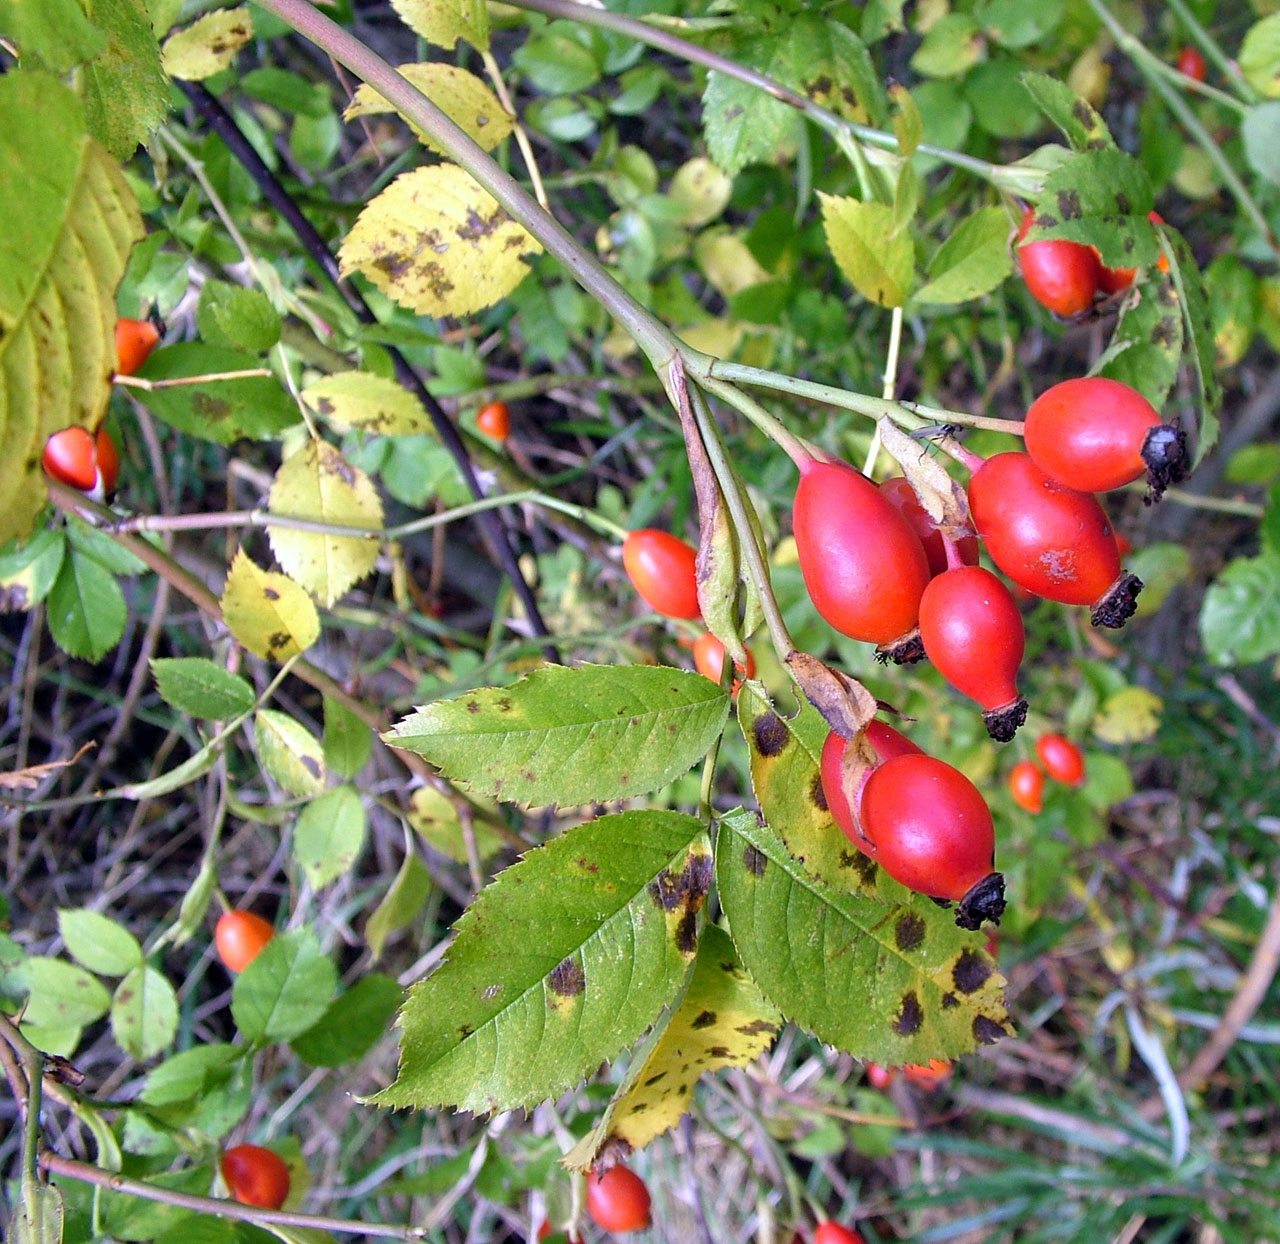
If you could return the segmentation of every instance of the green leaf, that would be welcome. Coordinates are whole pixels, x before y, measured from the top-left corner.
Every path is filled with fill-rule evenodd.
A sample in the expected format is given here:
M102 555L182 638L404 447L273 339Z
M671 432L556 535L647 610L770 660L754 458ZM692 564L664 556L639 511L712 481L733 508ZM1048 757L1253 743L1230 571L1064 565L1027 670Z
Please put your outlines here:
M1243 445L1232 454L1225 467L1224 479L1230 483L1249 486L1270 486L1280 480L1280 443Z
M1148 217L1155 197L1145 168L1125 152L1108 149L1075 154L1048 175L1037 208L1036 223L1028 235L1029 239L1061 238L1097 248L1107 266L1132 267L1153 264L1161 253L1157 235Z
M257 698L253 688L246 680L205 658L162 659L152 659L151 668L161 697L172 706L194 717L211 721L229 721L251 711Z
M823 107L854 122L879 126L887 119L888 111L885 92L879 75L862 40L844 24L802 9L788 26L786 39L775 40L781 59L775 60L774 76Z
M358 793L351 786L340 786L322 795L307 805L299 816L294 835L294 854L312 888L319 889L347 873L359 855L364 843L366 824L365 812Z
M24 545L12 540L0 553L0 613L25 611L44 600L51 589L64 558L66 542L61 532L46 528L37 532Z
M108 991L98 980L83 969L56 959L34 955L25 962L23 972L30 994L23 1022L46 1028L79 1028L94 1022L107 1013L111 1000Z
M232 1014L237 1027L247 1040L254 1043L291 1041L314 1026L326 1011L337 983L337 975L333 964L322 952L314 933L308 927L274 936L236 980L232 992Z
M843 274L861 295L883 306L891 307L904 305L913 283L914 249L910 232L894 233L893 209L885 204L836 197L819 192L828 246Z
M1217 443L1220 427L1218 413L1222 403L1222 392L1215 373L1216 353L1217 349L1207 294L1202 275L1188 244L1179 232L1166 227L1163 231L1170 247L1170 275L1179 293L1185 331L1199 398L1199 424L1196 430L1193 465L1198 465Z
M1102 117L1092 105L1078 96L1062 81L1044 74L1028 71L1023 76L1024 84L1047 118L1060 129L1075 151L1095 150L1102 146L1114 148L1114 140Z
M448 793L433 786L422 786L412 792L407 816L410 826L430 847L458 863L468 863L470 856L458 806ZM484 820L473 814L468 818L476 854L482 863L502 850L506 843L502 835Z
M63 1206L61 1192L53 1186L33 1180L23 1180L11 1227L10 1244L63 1244ZM3 25L3 12L0 12L0 25Z
M1253 170L1273 184L1280 184L1280 101L1270 101L1250 108L1246 113L1241 129L1247 159Z
M568 95L587 90L598 80L602 69L601 56L604 50L601 40L584 37L584 29L568 21L555 21L529 39L512 54L512 61L538 90L554 95Z
M404 992L395 980L375 971L362 977L332 1003L318 1023L291 1043L294 1052L308 1065L319 1067L338 1067L356 1063L367 1054L390 1029L393 1016L404 1000Z
M974 66L982 59L984 51L980 28L976 20L970 14L952 13L943 17L929 29L910 61L911 68L924 77L939 78L959 76Z
M105 35L85 14L77 0L0 0L0 33L15 44L24 58L33 57L43 61L49 68L61 73L99 54L106 46Z
M367 763L371 754L373 738L373 729L337 700L327 696L323 699L324 713L323 757L328 768L342 778L353 779Z
M117 1042L124 1051L139 1060L148 1059L168 1046L176 1035L179 1015L177 998L171 985L164 976L150 966L140 965L131 971L118 985L112 1002L111 1015L112 1030Z
M1200 631L1207 653L1214 662L1221 665L1243 664L1267 659L1280 652L1280 552L1269 550L1259 556L1232 561L1207 591L1200 617Z
M1035 101L1022 81L1022 62L1009 54L999 54L977 66L963 79L963 96L971 104L977 124L988 133L998 138L1011 139L1027 138L1043 130L1043 122Z
M368 435L400 436L432 433L432 426L425 411L417 397L394 380L368 372L348 371L322 377L303 389L302 395L307 404L315 409L334 427L343 431L358 427Z
M115 921L97 912L84 908L58 910L59 931L71 956L90 971L107 976L123 976L144 963L142 948L133 934Z
M1053 32L1062 18L1064 0L1037 0L1032 5L1023 0L988 0L979 8L978 15L984 31L993 40L1008 48L1023 48L1040 41Z
M1013 261L1008 243L1009 233L1009 217L1001 207L981 208L961 222L936 253L929 266L930 281L913 295L914 302L930 304L954 304L981 296L998 286L1013 270Z
M1249 84L1266 97L1272 99L1280 97L1280 14L1272 14L1255 23L1246 33L1240 47L1238 56L1239 66Z
M136 201L116 161L86 133L81 104L67 88L48 74L26 70L0 75L0 221L5 222L0 253L0 499L0 545L31 530L47 496L40 456L48 436L72 423L95 428L107 406L115 357L116 287L124 271L129 250L142 231ZM44 7L27 1L26 10Z
M255 749L265 771L286 791L299 796L317 796L324 790L326 776L321 745L307 729L287 714L277 710L260 709L255 716Z
M716 880L722 908L742 961L766 996L786 1016L823 1041L857 1057L891 1065L955 1057L1011 1032L1002 999L1003 981L977 935L958 930L949 915L923 900L917 905L883 903L866 896L829 889L813 879L755 814L738 812L721 821L716 854Z
M388 936L409 924L423 907L431 886L430 876L424 864L411 849L406 855L389 889L366 923L365 936L375 961L380 957Z
M222 380L208 380L153 390L133 389L131 394L159 418L190 435L226 446L241 438L260 440L272 439L302 419L297 406L273 376ZM140 378L154 381L222 374L261 368L260 359L253 355L194 343L183 343L156 350L138 372Z
M96 562L73 548L62 564L48 597L48 618L51 635L60 648L70 656L99 661L120 640L127 616L127 607L120 589L112 576Z
M748 164L773 161L781 148L793 145L800 130L799 116L794 109L754 87L716 71L708 73L702 104L702 115L709 156L731 177ZM774 56L781 56L778 39L769 39L740 49L735 59L765 73L772 73Z
M197 309L197 324L201 337L209 346L229 350L242 350L255 354L263 354L280 339L281 325L280 316L264 293L218 280L207 280L202 288Z
M144 1103L158 1107L173 1105L202 1098L215 1086L225 1081L230 1069L241 1060L244 1051L228 1044L212 1043L196 1046L174 1055L160 1063L147 1075L140 1097Z
M711 862L705 828L697 819L670 811L625 812L578 826L525 856L482 891L458 923L448 958L430 978L412 987L399 1024L403 1031L399 1077L372 1100L378 1105L423 1107L447 1104L476 1112L526 1106L570 1088L603 1061L611 1059L652 1024L680 988L696 949L696 918L708 890Z
M107 47L86 65L81 95L90 132L119 160L127 160L152 131L158 130L169 112L169 89L145 0L81 0L86 12L107 35Z
M67 533L72 549L81 552L114 575L136 576L147 572L148 568L144 562L104 532L73 515L67 517Z
M703 757L719 734L727 717L728 701L720 689L698 675L662 667L585 665L577 668L550 666L536 671L508 687L483 689L418 709L383 736L388 744L420 753L452 779L487 795L513 802L572 806L594 801L620 799L652 791L684 773Z
M1144 586L1137 603L1136 617L1150 616L1157 612L1174 588L1190 579L1192 572L1190 553L1183 545L1171 542L1158 542L1136 550L1125 558L1125 569L1139 578Z

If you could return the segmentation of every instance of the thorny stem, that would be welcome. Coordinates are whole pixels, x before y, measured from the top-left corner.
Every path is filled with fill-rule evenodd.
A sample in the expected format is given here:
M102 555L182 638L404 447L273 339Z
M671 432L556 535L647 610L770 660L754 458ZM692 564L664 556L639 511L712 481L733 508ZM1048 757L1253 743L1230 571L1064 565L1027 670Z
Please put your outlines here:
M1243 211L1257 230L1274 257L1280 260L1280 248L1265 216L1220 147L1204 127L1178 90L1167 82L1162 73L1163 65L1145 45L1122 26L1108 8L1104 0L1086 0L1090 7L1113 35L1119 48L1125 53L1178 120L1206 153Z

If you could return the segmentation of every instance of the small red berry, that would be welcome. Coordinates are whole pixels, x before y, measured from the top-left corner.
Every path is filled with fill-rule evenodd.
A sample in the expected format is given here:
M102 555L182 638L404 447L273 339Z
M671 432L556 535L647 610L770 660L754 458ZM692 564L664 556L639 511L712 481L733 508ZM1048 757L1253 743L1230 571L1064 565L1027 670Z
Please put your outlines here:
M831 1221L826 1221L818 1224L813 1237L813 1244L865 1244L863 1237L857 1233L843 1226Z
M1061 316L1073 316L1091 307L1098 285L1099 265L1096 253L1092 248L1066 240L1045 240L1022 243L1034 221L1034 210L1028 208L1018 230L1015 255L1029 292L1043 306Z
M991 814L980 792L961 772L932 756L906 754L886 761L872 771L861 794L861 828L874 847L874 857L892 878L913 890L935 898L960 901L956 922L963 928L978 928L984 918L997 924L1004 907L1003 878L994 871L994 830Z
M846 463L810 460L801 467L801 478L794 502L793 527L799 560L806 587L818 613L836 630L857 640L876 643L884 654L900 662L918 659L921 652L916 627L920 598L930 578L928 560L917 536L902 515L868 479Z
M159 331L151 321L122 318L117 321L115 328L115 341L117 356L117 375L133 375L145 362L159 340Z
M968 493L973 521L994 563L1008 576L1034 594L1069 605L1092 605L1091 619L1095 626L1119 627L1133 614L1141 581L1122 572L1110 523L1094 495L1067 488L1048 477L1026 453L1006 452L987 459L971 478Z
M669 617L693 619L700 616L696 575L696 551L684 541L669 533L656 529L643 529L630 532L624 540L622 552L624 568L637 592L654 611Z
M227 969L233 972L243 972L275 935L275 928L263 918L249 911L233 909L223 913L219 918L215 930L215 944L220 958Z
M242 1203L270 1209L279 1209L288 1197L290 1185L290 1174L288 1166L280 1156L271 1150L253 1144L242 1144L227 1150L222 1156L220 1164L222 1175L234 1199Z
M1039 814L1043 808L1043 794L1045 775L1037 765L1030 761L1021 761L1014 765L1008 776L1008 784L1011 795L1016 804L1032 814Z
M718 684L726 653L725 646L715 635L708 631L699 636L694 642L692 650L696 669L705 677ZM756 670L754 659L748 648L745 673L747 678L754 678ZM743 672L742 667L735 665L738 674Z
M886 1091L896 1077L896 1070L887 1068L875 1063L867 1063L866 1068L866 1078L872 1088L882 1092Z
M509 409L506 403L499 401L485 404L479 411L476 417L476 424L479 430L497 441L506 441L510 431L510 422Z
M949 1080L953 1071L953 1065L949 1060L934 1059L926 1064L909 1064L902 1067L903 1076L910 1082L928 1091L934 1091Z
M76 426L66 428L50 437L45 446L42 463L46 473L60 482L87 493L96 487L98 476L96 443L93 436L83 428Z
M1085 377L1064 381L1047 389L1030 405L1024 426L1027 453L1045 474L1061 485L1082 492L1102 492L1125 485L1146 473L1153 498L1184 477L1187 467L1186 437L1179 427L1162 423L1158 412L1143 395L1124 383L1102 377Z
M843 791L841 776L841 766L849 740L832 730L826 738L820 757L820 778L824 796L835 823L853 843L866 853L874 856L869 844L859 833ZM866 726L866 736L881 763L901 754L924 755L923 751L898 731L875 719Z
M1025 648L1025 632L1017 604L1004 584L991 572L979 566L959 566L934 577L925 590L920 607L920 632L926 655L950 685L981 704L988 733L999 742L1009 741L1025 720L1028 706L1017 690L1016 679Z
M105 425L101 425L98 430L95 441L98 475L104 494L109 495L114 492L119 474L120 459L116 446Z
M651 1203L649 1191L641 1178L625 1166L615 1166L601 1174L593 1170L588 1174L586 1193L587 1212L596 1224L605 1230L617 1233L644 1230L651 1225Z
M921 504L914 490L905 477L897 476L883 480L878 486L880 491L903 516L915 532L925 552L931 575L936 576L948 569L948 558L942 531ZM975 535L965 535L954 542L961 561L968 565L977 565L979 560L979 544Z
M1036 741L1036 750L1049 777L1063 784L1074 786L1082 784L1085 778L1085 763L1083 754L1080 749L1063 735L1054 733L1043 736Z
M1178 56L1176 67L1180 73L1198 82L1203 82L1206 76L1207 66L1203 55L1196 47L1189 45L1184 45Z

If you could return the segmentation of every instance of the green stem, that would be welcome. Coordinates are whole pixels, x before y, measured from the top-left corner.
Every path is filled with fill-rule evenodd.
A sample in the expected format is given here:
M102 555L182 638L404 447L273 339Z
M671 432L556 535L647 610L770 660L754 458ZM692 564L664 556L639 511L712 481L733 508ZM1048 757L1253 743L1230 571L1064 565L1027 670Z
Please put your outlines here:
M1260 233L1265 244L1276 258L1280 260L1280 249L1265 216L1236 171L1180 93L1164 79L1163 70L1167 67L1137 38L1124 29L1102 0L1086 0L1089 5L1112 34L1118 46L1129 58L1181 124L1207 155L1246 216Z
M743 364L714 360L708 373L712 379L753 385L813 400L875 418L886 417L908 429L917 429L933 425L956 424L1022 436L1022 422L974 415L964 412L926 406L918 403L888 400L793 377Z
M738 411L784 450L798 467L812 459L814 455L808 444L789 430L780 420L749 395L729 384L715 379L703 380L704 388Z
M376 90L404 116L428 135L453 161L474 177L484 189L564 266L575 280L619 321L658 370L680 350L679 340L612 277L524 188L432 102L352 34L318 11L309 0L261 0L262 6L275 14Z
M790 106L838 139L842 135L859 143L897 154L898 142L895 134L851 122L824 108L776 80L640 20L571 0L512 0L512 6L611 30L747 84ZM920 144L916 150L958 168L963 168L994 184L1004 185L1013 171L949 149Z

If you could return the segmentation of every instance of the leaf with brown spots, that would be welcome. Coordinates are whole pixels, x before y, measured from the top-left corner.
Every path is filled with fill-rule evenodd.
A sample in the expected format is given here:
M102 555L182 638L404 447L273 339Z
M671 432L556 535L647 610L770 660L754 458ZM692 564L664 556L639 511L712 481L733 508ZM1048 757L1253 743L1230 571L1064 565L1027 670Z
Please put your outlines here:
M1003 1002L1003 981L977 935L957 929L949 913L882 876L875 895L836 890L817 882L793 859L771 829L750 813L734 813L722 820L717 843L716 880L724 917L743 964L766 996L788 1018L822 1040L857 1057L892 1066L958 1056L1011 1030ZM763 871L743 864L748 851L767 861Z
M453 49L459 39L463 39L482 52L489 47L489 15L485 0L392 0L392 6L408 26L425 40L447 50Z
M309 648L319 637L319 618L314 603L301 586L285 575L261 570L241 548L237 553L228 574L220 602L224 620L236 640L256 655L265 659L280 662Z
M306 728L286 713L272 709L261 709L254 715L254 738L255 750L264 770L283 788L291 794L309 797L319 795L324 789L327 777L321 744Z
M522 256L541 252L542 246L495 201L468 173L453 165L442 164L419 168L401 176L365 206L341 246L340 261L344 276L358 270L400 305L418 313L438 317L467 315L493 305L513 291L529 270Z
M339 451L326 441L311 439L298 451L285 460L276 475L269 494L269 510L272 514L320 521L333 526L375 530L382 526L382 503L368 475L349 464ZM374 569L380 542L376 537L334 535L268 525L268 540L283 569L326 606L332 606L352 585Z
M1078 96L1063 81L1038 72L1028 71L1022 74L1022 82L1047 118L1061 130L1073 148L1078 151L1114 148L1114 139L1100 114L1086 101Z
M710 845L702 822L672 811L641 811L605 817L579 826L529 853L486 886L459 921L446 961L428 978L412 987L401 1017L402 1038L399 1077L372 1100L381 1106L450 1106L479 1112L524 1107L566 1090L635 1040L672 1003L688 974L696 947L683 939L682 930L698 916L711 878Z
M602 1149L623 1143L634 1153L677 1124L688 1108L696 1079L727 1066L745 1066L770 1047L782 1020L776 1009L766 1000L744 970L728 935L715 925L704 927L694 968L685 996L652 1042L644 1058L635 1060L627 1079L597 1125L561 1160L569 1169L584 1170L594 1164Z
M253 24L251 12L247 4L233 9L218 9L204 15L190 25L166 38L162 47L163 68L170 77L190 81L201 81L229 67L240 49L253 38Z
M303 400L322 415L329 424L340 431L359 428L370 435L403 436L432 433L432 425L423 407L415 395L394 380L369 372L347 371L321 377L302 390Z
M420 753L452 779L477 792L511 802L570 806L643 794L669 783L701 760L723 729L729 706L728 696L700 675L662 667L585 665L575 668L548 666L533 672L509 687L478 689L452 701L437 701L404 718L383 736L388 744Z

